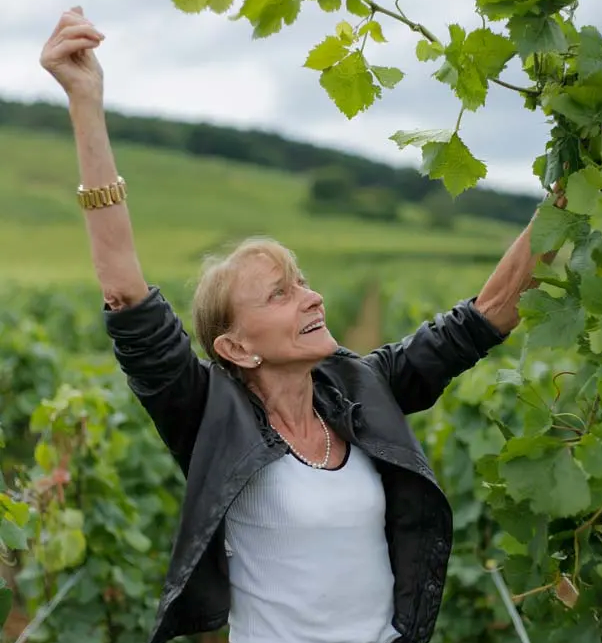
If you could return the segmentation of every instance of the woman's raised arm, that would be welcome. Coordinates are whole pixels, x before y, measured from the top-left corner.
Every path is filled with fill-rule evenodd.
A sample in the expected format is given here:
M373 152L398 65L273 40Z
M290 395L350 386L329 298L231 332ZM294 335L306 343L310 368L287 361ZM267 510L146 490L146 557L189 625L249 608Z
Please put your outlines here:
M80 6L64 13L43 49L40 63L62 86L68 97L78 156L81 184L84 189L102 188L111 189L119 199L118 174L107 131L103 103L103 71L93 51L105 38L84 15ZM127 205L124 199L111 205L98 208L84 208L94 266L105 300L112 309L135 305L149 294L138 260Z
M148 286L143 276L136 253L124 188L117 170L108 135L103 105L103 71L93 51L105 39L84 16L79 6L63 14L42 52L41 64L61 85L67 93L77 149L81 178L80 198L84 209L95 270L104 296L106 329L113 342L114 352L131 388L151 417L161 436L185 472L188 468L189 460L204 411L206 400L208 373L207 364L197 357L178 317L157 288Z

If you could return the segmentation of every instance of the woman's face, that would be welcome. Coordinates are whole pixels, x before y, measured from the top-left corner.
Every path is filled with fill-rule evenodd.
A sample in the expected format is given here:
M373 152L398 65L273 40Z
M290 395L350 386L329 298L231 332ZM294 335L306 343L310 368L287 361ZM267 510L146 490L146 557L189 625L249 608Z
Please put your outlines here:
M259 356L265 366L282 366L298 364L312 365L336 351L337 344L326 327L323 300L319 294L311 290L300 273L288 284L283 270L267 255L260 254L247 258L236 279L232 294L234 321L232 348L236 348L235 359L229 358L242 366L254 366L253 356Z

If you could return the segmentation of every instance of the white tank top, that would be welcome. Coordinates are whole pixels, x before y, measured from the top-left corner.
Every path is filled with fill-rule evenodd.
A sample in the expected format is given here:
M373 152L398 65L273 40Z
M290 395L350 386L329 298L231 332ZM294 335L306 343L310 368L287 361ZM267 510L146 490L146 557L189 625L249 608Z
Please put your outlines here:
M348 461L339 469L330 471L314 469L302 463L290 453L258 472L235 500L226 515L226 539L231 587L230 643L389 643L400 636L391 624L393 613L393 579L385 534L385 499L381 479L371 460L358 448L351 446Z

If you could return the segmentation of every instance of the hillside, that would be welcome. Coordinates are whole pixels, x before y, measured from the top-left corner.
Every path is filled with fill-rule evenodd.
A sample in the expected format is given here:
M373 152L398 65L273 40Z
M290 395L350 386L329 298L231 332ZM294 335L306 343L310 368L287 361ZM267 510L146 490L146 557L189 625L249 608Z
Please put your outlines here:
M527 196L508 194L480 188L469 190L455 201L451 200L438 181L430 181L411 168L396 168L355 155L331 149L323 148L304 142L288 140L274 133L214 126L206 123L184 123L149 117L127 116L110 111L106 117L113 141L139 144L184 152L194 156L218 158L240 162L250 165L281 170L303 175L326 168L335 168L346 173L354 184L360 187L379 187L387 189L401 201L444 210L451 216L459 214L471 214L480 217L525 224L530 218L537 204L537 199ZM0 100L0 125L71 135L71 127L65 107L44 103L26 104Z
M450 264L458 264L454 271L477 271L479 281L517 233L514 226L466 217L458 219L454 232L425 229L420 223L420 209L411 210L413 223L392 225L337 218L317 219L306 214L301 205L308 187L305 178L284 172L216 159L194 158L182 153L117 143L116 154L120 170L129 182L131 211L141 258L151 279L195 279L202 256L227 242L258 234L274 236L294 249L312 277L329 281L377 270L406 275L431 273L430 279L454 280L446 271ZM77 169L72 139L61 135L0 128L0 149L11 152L0 157L0 274L3 282L34 283L90 282L93 278L85 232L74 196L77 180Z

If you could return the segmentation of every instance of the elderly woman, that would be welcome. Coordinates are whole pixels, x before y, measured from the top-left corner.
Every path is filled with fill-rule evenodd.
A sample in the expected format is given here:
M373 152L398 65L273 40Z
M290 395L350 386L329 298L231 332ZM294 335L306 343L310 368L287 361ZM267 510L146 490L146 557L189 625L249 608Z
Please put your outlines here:
M57 79L68 95L81 173L79 200L85 211L94 264L106 304L106 323L117 357L132 390L144 406L188 480L182 515L151 643L163 643L175 637L230 626L230 640L235 643L426 643L431 638L440 604L452 538L452 512L404 416L431 407L453 377L475 365L493 347L501 343L516 323L519 293L533 285L532 271L539 258L530 253L529 228L516 240L478 296L423 324L411 338L378 348L363 358L337 345L326 325L323 298L309 287L289 251L274 241L254 240L242 244L230 256L207 267L194 299L195 332L210 360L198 359L178 317L156 287L147 286L136 256L126 201L125 181L118 176L104 120L102 72L93 51L104 38L77 8L65 12L43 50L41 64Z

